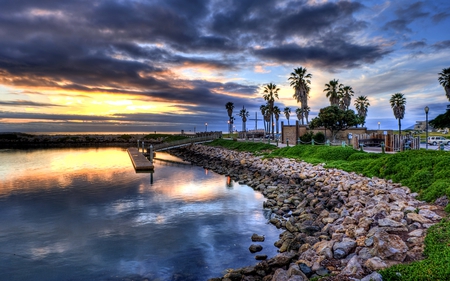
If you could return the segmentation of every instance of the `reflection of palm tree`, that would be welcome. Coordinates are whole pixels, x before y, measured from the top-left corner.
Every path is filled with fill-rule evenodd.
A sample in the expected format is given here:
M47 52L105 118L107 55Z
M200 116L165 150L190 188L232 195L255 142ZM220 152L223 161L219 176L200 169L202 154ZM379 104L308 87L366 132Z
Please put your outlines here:
M228 122L229 127L229 131L231 135L231 129L233 125L233 121L232 116L233 115L234 103L230 102L227 102L225 106L226 109L228 114L229 120L229 124Z
M279 131L278 122L281 112L280 108L278 106L274 106L273 111L275 117L276 125L276 132L278 135Z
M304 109L308 106L308 100L310 89L309 85L311 84L310 78L312 78L312 74L306 74L307 70L308 69L301 67L294 69L294 72L292 72L290 77L287 79L291 81L290 86L294 88L295 91L293 97L296 99L297 103L301 102L301 108ZM301 121L303 125L304 123L303 116ZM308 119L306 115L306 123L308 123Z
M292 110L288 107L285 107L284 110L284 114L288 122L288 125L290 125L289 123L289 119L291 111Z
M358 113L358 117L360 118L361 126L364 126L366 117L367 116L368 108L370 105L367 96L361 96L357 97L354 104L356 109Z
M340 89L340 106L342 110L348 110L351 103L351 97L352 97L354 92L351 86L345 86Z
M247 111L243 105L243 108L240 110L239 115L242 119L243 124L242 129L243 132L246 132L246 123L248 116L249 118L249 114L248 109Z
M326 88L325 87L324 92L326 92L326 97L329 98L330 102L330 105L334 105L338 106L339 104L340 94L339 96L340 90L340 88L344 85L340 84L339 85L339 80L334 79L329 82L329 84L325 84Z
M450 100L450 68L444 68L440 74L439 72L440 77L438 79L440 84L444 87L448 100Z
M396 93L391 96L390 103L394 113L395 118L398 119L399 133L400 136L401 134L401 121L404 117L405 111L406 99L402 93Z
M274 110L273 112L275 98L279 99L278 98L278 91L280 90L275 84L271 83L269 83L264 87L264 91L263 98L267 101L269 108L269 115L271 116L272 138L274 137L274 115L273 117L274 112Z

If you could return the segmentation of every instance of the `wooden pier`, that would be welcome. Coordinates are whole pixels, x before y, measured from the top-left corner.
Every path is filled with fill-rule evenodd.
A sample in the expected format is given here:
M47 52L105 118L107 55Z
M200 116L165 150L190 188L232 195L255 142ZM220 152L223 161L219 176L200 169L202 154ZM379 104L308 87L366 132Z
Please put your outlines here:
M138 149L133 147L134 148L128 148L127 151L129 155L133 165L136 171L149 171L154 170L154 166Z

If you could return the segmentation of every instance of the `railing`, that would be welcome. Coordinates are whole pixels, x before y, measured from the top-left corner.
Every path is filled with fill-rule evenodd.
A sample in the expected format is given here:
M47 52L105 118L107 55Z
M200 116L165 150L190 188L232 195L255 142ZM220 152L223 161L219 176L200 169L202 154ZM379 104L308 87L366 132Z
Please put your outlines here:
M213 134L213 135L191 138L175 141L158 144L153 145L153 151L160 151L167 150L173 148L179 147L196 143L200 143L205 142L212 141L221 137L217 134Z

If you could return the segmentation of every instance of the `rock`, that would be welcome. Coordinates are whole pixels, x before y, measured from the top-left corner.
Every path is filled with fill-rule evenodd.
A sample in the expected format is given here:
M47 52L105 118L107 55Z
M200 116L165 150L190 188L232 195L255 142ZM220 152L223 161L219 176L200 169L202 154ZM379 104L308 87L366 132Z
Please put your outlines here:
M378 257L372 257L374 258L369 258L364 264L366 267L373 271L377 271L385 268L389 266L380 258Z
M422 237L424 234L424 230L422 229L417 229L413 231L412 231L407 235L417 237Z
M357 255L354 255L349 261L346 266L341 272L342 275L352 275L363 276L364 272L360 263L360 261Z
M291 260L295 257L295 254L291 252L286 252L277 255L273 258L268 260L269 265L272 266L282 266L290 264Z
M308 277L310 277L312 273L312 269L304 263L299 263L298 265L300 270Z
M439 198L435 200L435 204L439 206L446 207L449 203L449 199L444 195L445 196L439 197Z
M256 255L255 258L257 260L266 260L267 259L267 255Z
M289 277L298 276L296 277L297 279L295 280L307 281L308 279L308 278L301 270L298 264L297 264L294 263L289 266L288 272L287 272Z
M360 280L361 281L383 281L382 276L377 272L373 272L369 275L368 275Z
M405 226L401 223L391 219L386 218L378 220L378 225L382 227L401 227Z
M431 223L432 221L426 218L422 215L415 213L408 213L407 216L407 218L413 221L418 222L423 224L424 223Z
M338 259L341 259L348 255L356 246L356 241L352 239L348 238L345 238L341 241L343 242L338 242L334 243L333 248L334 253L334 257Z
M421 215L426 218L433 220L441 220L442 218L442 217L438 215L434 212L430 210L422 209L419 211L419 215Z
M263 235L253 234L251 238L252 242L262 242L266 239L265 238Z
M408 248L404 241L398 236L393 234L389 234L382 231L375 234L373 238L373 247L371 251L370 251L373 256L378 256L382 259L387 259L387 258L398 261L402 261L405 259Z
M261 245L253 244L249 247L250 252L253 253L259 252L264 248Z
M272 281L288 281L289 277L286 270L282 269L283 268L278 268L275 272L271 280Z

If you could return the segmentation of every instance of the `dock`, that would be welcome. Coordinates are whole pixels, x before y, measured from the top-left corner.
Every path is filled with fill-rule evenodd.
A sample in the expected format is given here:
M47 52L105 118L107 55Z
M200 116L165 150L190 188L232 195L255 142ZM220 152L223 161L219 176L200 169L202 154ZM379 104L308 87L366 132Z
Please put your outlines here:
M133 148L128 148L127 151L129 155L133 165L136 171L149 171L154 170L154 166L137 148L131 147Z

